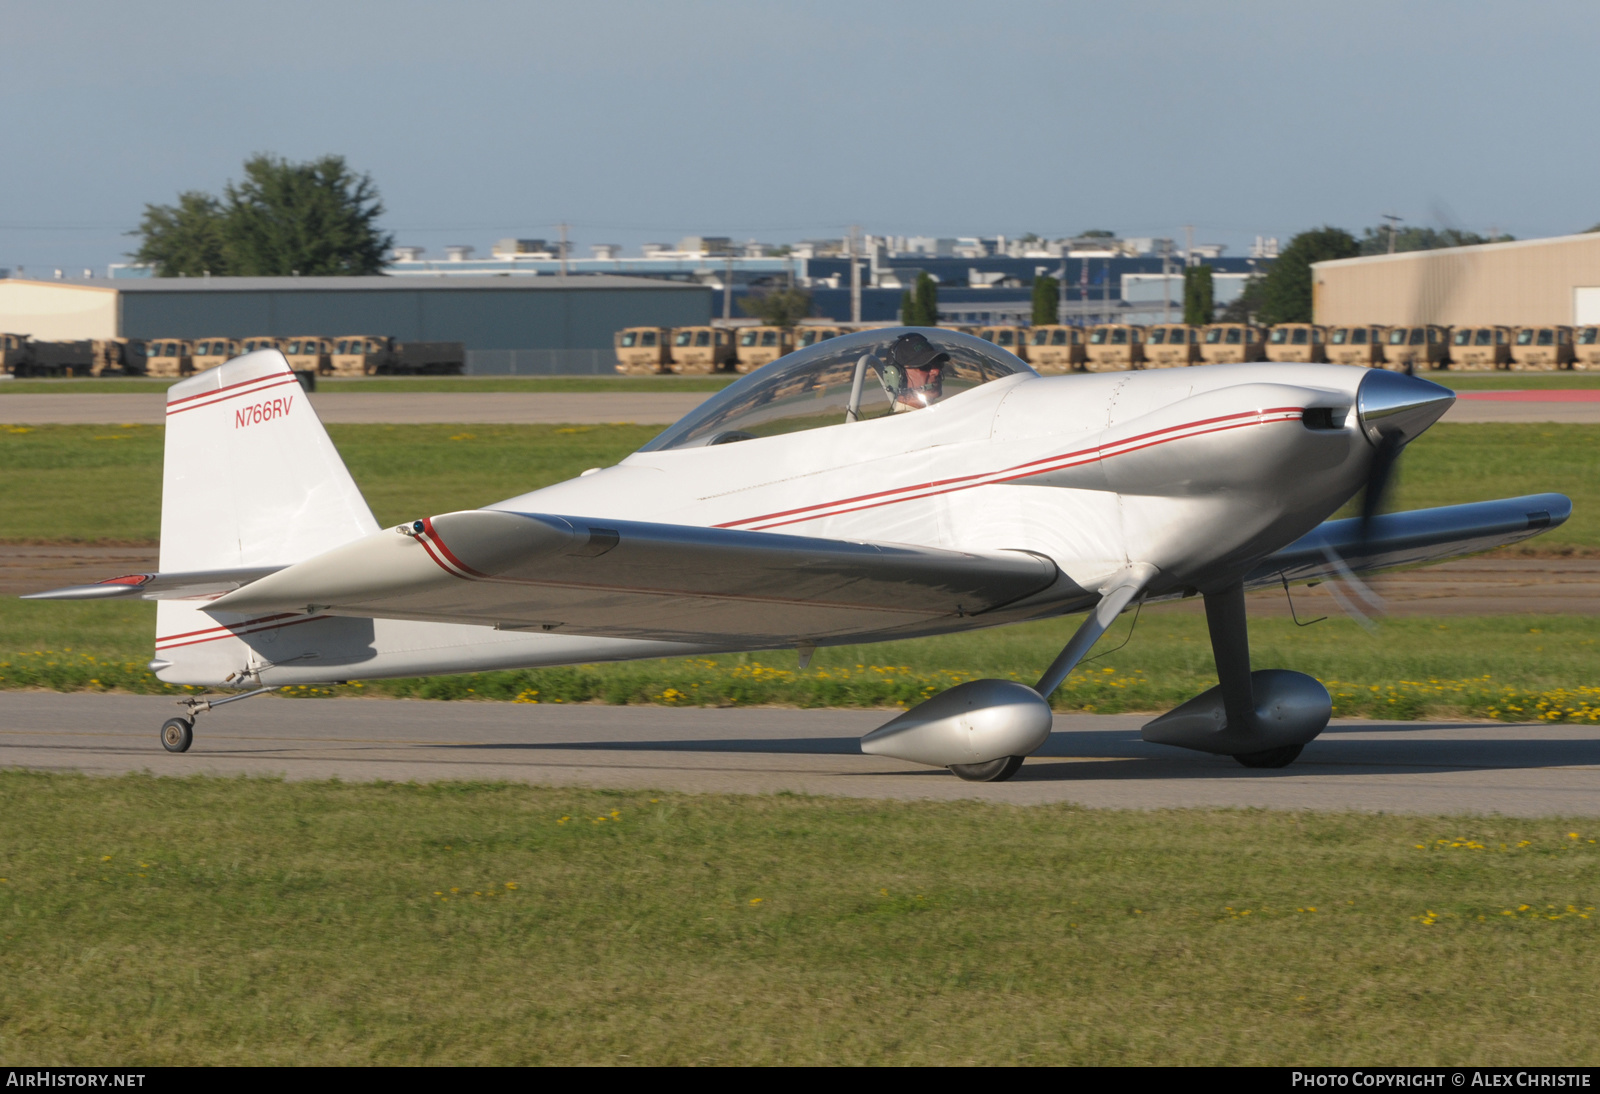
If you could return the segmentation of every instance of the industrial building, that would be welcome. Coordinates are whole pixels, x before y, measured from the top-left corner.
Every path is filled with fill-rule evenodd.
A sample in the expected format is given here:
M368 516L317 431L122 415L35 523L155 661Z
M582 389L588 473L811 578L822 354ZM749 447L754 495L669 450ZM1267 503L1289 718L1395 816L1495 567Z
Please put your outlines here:
M374 334L421 342L460 342L466 347L468 372L610 372L614 331L631 325L691 326L710 322L712 290L704 285L659 279L589 275L566 277L328 277L100 279L37 281L0 278L0 332L29 335L40 340L184 338Z
M1313 264L1313 302L1315 323L1333 326L1366 324L1389 325L1438 324L1448 326L1501 325L1509 327L1600 324L1600 232L1337 260Z

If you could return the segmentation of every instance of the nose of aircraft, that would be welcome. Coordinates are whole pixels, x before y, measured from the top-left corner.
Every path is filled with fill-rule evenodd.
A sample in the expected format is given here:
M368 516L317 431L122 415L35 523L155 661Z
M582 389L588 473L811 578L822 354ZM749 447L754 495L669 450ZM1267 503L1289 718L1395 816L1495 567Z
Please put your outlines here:
M1417 377L1375 368L1361 380L1357 393L1358 420L1370 442L1377 446L1387 437L1396 437L1402 445L1418 436L1441 417L1455 401L1454 393L1441 385Z

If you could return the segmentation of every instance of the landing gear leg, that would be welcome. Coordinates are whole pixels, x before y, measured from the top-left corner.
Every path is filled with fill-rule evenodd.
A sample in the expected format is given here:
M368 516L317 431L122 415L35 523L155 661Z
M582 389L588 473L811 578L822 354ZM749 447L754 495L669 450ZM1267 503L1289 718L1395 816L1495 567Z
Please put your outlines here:
M215 707L269 693L278 689L274 687L264 687L251 691L221 698L190 697L179 701L178 705L186 710L186 716L175 717L165 722L161 729L162 746L170 753L182 753L187 751L193 743L194 722L198 715Z
M1256 724L1256 705L1252 680L1244 591L1241 583L1215 594L1209 593L1205 597L1207 622L1228 723L1233 726L1252 727ZM1233 755L1241 765L1251 768L1282 768L1293 762L1301 753L1303 745L1292 745Z

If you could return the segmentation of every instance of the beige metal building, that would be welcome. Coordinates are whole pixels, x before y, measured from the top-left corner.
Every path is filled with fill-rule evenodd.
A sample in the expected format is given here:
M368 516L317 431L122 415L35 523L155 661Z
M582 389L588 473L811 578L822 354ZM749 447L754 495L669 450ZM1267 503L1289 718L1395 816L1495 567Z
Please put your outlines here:
M1576 235L1328 261L1313 265L1314 322L1326 325L1379 325L1515 326L1600 324L1600 232Z

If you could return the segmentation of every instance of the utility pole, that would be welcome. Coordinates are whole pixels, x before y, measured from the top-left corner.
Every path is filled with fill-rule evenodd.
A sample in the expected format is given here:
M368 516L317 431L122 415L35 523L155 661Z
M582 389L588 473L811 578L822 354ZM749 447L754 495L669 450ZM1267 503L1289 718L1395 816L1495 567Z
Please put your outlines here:
M1170 262L1172 247L1171 240L1165 240L1162 245L1163 307L1163 323L1170 323Z
M1185 237L1185 266L1195 265L1193 254L1193 225L1184 225Z
M731 319L731 293L733 274L733 256L727 255L725 261L725 268L722 310L722 319L727 320Z
M1396 247L1396 228L1398 223L1403 219L1395 214L1382 214L1382 218L1389 222L1388 228L1389 232L1388 254L1394 254Z
M851 321L855 325L861 323L861 293L860 270L858 256L859 225L851 225L847 247L850 267Z
M560 238L559 247L560 269L560 276L564 279L568 274L568 224L563 221L559 226Z

